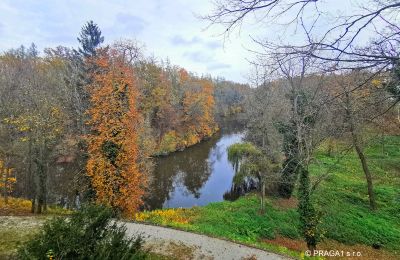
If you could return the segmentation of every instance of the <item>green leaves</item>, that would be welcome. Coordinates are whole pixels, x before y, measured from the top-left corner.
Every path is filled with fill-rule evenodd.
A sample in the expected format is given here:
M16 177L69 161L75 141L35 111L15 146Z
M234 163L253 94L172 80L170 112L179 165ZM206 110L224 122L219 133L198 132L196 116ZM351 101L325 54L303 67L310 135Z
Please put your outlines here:
M279 171L279 164L275 163L266 155L258 148L250 143L247 142L243 143L239 143L232 145L228 148L228 160L233 164L236 174L234 178L234 182L237 183L244 180L245 176L253 176L259 178L265 178L269 174Z
M50 220L44 224L42 231L25 244L19 251L19 259L45 259L50 255L57 259L145 259L145 254L140 251L143 240L139 237L132 239L125 238L125 227L116 224L111 221L114 216L113 211L109 208L100 206L88 205L81 210L76 212L68 218L58 217Z

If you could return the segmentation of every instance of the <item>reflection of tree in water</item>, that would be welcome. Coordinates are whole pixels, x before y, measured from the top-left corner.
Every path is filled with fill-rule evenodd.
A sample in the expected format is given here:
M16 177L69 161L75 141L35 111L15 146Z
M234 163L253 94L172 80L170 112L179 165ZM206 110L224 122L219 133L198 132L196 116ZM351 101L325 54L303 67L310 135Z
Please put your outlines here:
M243 131L244 128L245 130L247 120L249 119L245 118L242 118L238 119L232 118L224 118L216 120L221 127L222 125L220 133L224 135L233 134Z
M167 158L160 158L155 162L157 163L150 179L150 186L149 184L147 195L144 200L145 202L145 208L148 209L162 208L164 201L168 200L170 192L172 192L174 188L173 186L174 176L175 171L174 164L168 163Z
M220 136L221 135L217 134L209 140L196 145L181 152L177 152L165 157L156 159L157 166L155 168L149 190L149 194L145 200L146 208L161 208L165 201L170 200L170 195L175 189L174 184L185 186L186 190L196 198L200 198L200 190L208 179L211 173L210 162L207 160L211 149L217 142Z
M211 174L211 166L216 160L220 160L225 151L226 147L216 147L216 144L220 139L222 135L232 134L242 130L244 126L233 120L225 120L219 124L222 130L210 139L187 149L181 152L177 152L165 157L159 158L155 160L156 165L151 181L147 198L145 200L146 208L150 209L161 208L166 201L170 199L170 195L174 192L175 186L183 186L188 194L183 194L186 196L193 195L196 199L201 196L200 190L208 180Z
M223 195L224 200L234 201L238 199L239 197L244 195L247 193L258 189L258 182L259 181L254 178L246 177L243 183L236 184L233 182L230 190L225 192Z

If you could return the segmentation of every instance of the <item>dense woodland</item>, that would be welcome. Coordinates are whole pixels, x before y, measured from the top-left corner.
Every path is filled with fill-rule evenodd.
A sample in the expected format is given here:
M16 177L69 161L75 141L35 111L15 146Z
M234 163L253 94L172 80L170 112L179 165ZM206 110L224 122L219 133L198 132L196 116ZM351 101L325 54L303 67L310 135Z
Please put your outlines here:
M149 173L152 169L152 157L166 154L186 148L212 136L219 129L216 119L240 112L243 107L247 86L205 76L197 76L167 62L158 62L153 58L147 58L137 42L130 40L119 41L109 46L102 45L104 38L96 24L89 22L83 27L78 40L81 47L77 50L63 46L45 49L41 54L34 44L28 48L22 47L4 52L0 58L1 114L2 120L0 126L1 145L2 193L5 198L11 194L32 200L32 211L41 213L49 202L75 207L83 201L93 198L131 214L140 204L150 180Z

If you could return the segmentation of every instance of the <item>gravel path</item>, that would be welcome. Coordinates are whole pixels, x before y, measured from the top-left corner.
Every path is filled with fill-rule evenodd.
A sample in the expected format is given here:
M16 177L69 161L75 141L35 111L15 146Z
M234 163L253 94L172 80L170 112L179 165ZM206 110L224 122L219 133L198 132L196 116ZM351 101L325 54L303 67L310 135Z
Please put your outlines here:
M136 223L126 222L127 233L129 236L140 234L145 238L145 247L156 253L167 254L177 259L215 259L219 260L232 259L263 259L267 260L278 259L289 259L282 256L231 242L206 236L178 230L162 227Z

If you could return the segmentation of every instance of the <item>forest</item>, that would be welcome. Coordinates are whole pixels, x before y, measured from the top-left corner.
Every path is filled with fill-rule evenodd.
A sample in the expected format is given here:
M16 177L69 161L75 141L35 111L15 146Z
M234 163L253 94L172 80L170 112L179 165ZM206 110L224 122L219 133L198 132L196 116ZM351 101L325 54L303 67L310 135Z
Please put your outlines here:
M0 207L0 239L0 255L12 259L143 259L203 259L206 249L189 242L164 248L151 240L149 226L165 229L180 243L178 229L215 239L219 238L241 244L249 250L233 259L322 259L334 257L357 259L399 259L400 252L400 71L398 1L371 0L371 6L360 5L355 15L339 14L327 28L320 20L332 18L329 5L318 1L276 0L221 0L213 3L213 9L199 19L207 22L211 28L221 27L224 42L238 31L248 32L257 49L249 52L250 70L247 83L239 83L204 73L200 75L149 54L143 44L134 38L108 41L98 24L90 20L83 25L77 38L77 47L57 46L39 50L34 43L3 51L0 55ZM303 37L292 37L286 42L260 37L246 27L246 23L273 26L291 31ZM24 231L13 225L10 216L29 217L32 224ZM148 237L131 234L137 226ZM216 259L231 259L228 254L210 256ZM363 33L372 35L366 42ZM318 14L318 18L310 18L309 14Z
M1 127L2 153L2 193L5 199L10 195L27 198L32 201L32 212L40 213L46 209L48 202L54 203L67 202L75 206L77 196L84 200L96 194L98 200L130 212L138 207L147 182L147 174L152 168L151 157L162 155L184 149L212 136L219 129L214 117L224 117L241 109L242 100L247 86L205 76L199 77L177 66L144 57L138 43L132 40L119 41L110 46L100 47L104 39L99 28L92 22L88 22L83 28L78 40L82 47L76 50L61 46L45 49L41 56L33 43L28 49L23 46L6 52L1 56L1 113L3 117ZM132 194L138 185L138 194ZM126 189L131 192L124 195ZM122 173L115 176L115 171Z

